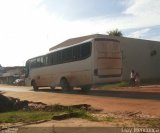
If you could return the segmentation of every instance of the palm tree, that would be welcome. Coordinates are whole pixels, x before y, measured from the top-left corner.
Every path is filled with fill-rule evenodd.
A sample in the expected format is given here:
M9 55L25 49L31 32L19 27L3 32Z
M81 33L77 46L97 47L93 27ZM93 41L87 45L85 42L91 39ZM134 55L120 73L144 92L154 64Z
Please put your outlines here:
M121 31L120 32L117 28L113 30L112 30L108 32L107 32L109 36L117 36L122 37L123 35Z

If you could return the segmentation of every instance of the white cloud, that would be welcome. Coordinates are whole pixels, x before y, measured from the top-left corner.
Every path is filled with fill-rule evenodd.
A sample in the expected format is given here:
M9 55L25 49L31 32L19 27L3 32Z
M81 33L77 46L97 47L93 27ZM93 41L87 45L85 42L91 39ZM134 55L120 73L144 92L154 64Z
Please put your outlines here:
M128 15L132 15L135 20L134 22L142 26L147 27L145 26L150 26L159 25L160 23L160 11L159 9L160 5L160 1L158 0L155 1L151 0L133 0L133 2L130 6L126 11L123 12Z
M159 7L160 3L160 2L159 0L155 1L151 0L132 0L132 4L130 4L130 7L124 12L127 14L131 14L137 16L146 16L159 15L160 13Z

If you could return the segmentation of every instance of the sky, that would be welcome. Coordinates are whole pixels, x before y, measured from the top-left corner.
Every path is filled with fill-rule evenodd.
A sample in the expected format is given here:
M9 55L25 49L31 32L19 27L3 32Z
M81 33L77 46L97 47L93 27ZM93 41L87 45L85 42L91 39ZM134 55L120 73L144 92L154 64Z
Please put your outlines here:
M92 34L105 34L109 31L117 28L122 31L123 35L127 37L145 39L149 40L160 41L160 0L0 0L0 64L3 66L19 66L25 65L26 60L35 56L38 56L47 53L51 47L70 38Z

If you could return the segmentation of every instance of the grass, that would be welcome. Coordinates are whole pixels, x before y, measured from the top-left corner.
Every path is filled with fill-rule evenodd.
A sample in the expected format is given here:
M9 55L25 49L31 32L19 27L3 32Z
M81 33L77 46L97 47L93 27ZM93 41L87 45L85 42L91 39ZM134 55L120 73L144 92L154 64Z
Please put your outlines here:
M34 122L42 120L60 120L72 118L78 118L85 119L91 121L95 121L99 122L99 121L115 123L117 120L117 118L109 116L101 119L99 119L88 112L84 110L78 109L68 109L68 110L53 112L35 111L17 111L2 113L0 113L0 123L12 123L23 122L25 123L30 122ZM140 126L155 127L160 127L160 119L156 118L148 119L133 119L131 120L132 122L133 123ZM58 117L56 116L59 116L63 119L57 119ZM122 122L124 121L119 121Z
M53 113L52 112L48 112L34 111L29 112L23 111L12 111L14 112L10 112L0 113L0 123L9 123L24 122L30 122L44 120L51 120L51 119L53 115Z
M107 89L115 87L129 87L130 86L128 82L126 82L122 81L124 82L114 83L105 85L101 88L106 89Z
M86 119L92 121L97 121L99 120L88 112L84 110L80 109L67 109L69 110L64 110L66 111L59 113L61 114L57 114L53 115L52 119L56 119L54 120L58 119L71 118L79 118Z
M82 110L72 110L68 112L75 114L75 116L77 116L79 118L86 119L92 121L98 121L98 119L94 116L89 113L89 112Z
M26 122L31 122L43 120L53 120L57 117L55 116L59 116L65 117L61 119L78 118L86 119L92 121L98 121L98 119L90 114L90 113L84 110L78 109L68 109L68 110L52 112L38 111L16 111L10 112L0 113L0 123L9 123ZM67 118L65 115L63 116L63 114L67 114Z
M115 85L115 86L120 87L126 87L130 86L128 82L121 82L116 84Z

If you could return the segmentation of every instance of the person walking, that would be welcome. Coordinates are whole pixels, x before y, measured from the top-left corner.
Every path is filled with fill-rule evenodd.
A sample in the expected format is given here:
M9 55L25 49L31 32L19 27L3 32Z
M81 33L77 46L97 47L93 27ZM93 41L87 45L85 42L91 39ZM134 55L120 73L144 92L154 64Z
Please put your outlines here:
M140 84L140 78L139 73L136 73L135 76L135 84L138 88Z
M130 83L132 87L135 86L135 73L133 69L130 74Z

